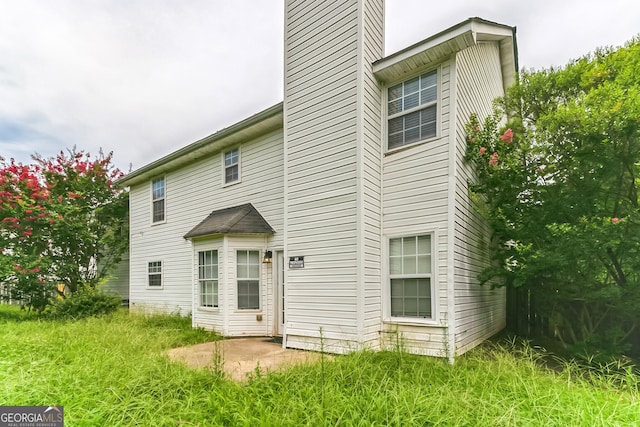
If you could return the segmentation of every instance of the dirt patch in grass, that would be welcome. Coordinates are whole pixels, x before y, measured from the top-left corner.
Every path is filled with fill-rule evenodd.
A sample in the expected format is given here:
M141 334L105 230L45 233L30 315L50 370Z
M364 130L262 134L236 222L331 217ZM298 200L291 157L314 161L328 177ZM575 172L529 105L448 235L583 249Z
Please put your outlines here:
M270 371L278 371L297 364L314 363L321 357L321 353L291 349L284 349L281 344L270 338L259 337L261 338L237 338L217 341L172 349L167 352L168 356L174 361L184 363L193 368L208 368L214 371L223 372L236 381L245 381L249 375L259 369L262 373Z

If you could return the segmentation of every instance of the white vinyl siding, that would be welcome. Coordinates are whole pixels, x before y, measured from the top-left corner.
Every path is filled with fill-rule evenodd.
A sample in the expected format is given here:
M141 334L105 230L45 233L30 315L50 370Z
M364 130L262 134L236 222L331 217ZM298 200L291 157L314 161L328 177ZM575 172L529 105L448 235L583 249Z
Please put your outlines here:
M162 279L162 261L152 261L148 263L148 279L147 286L151 288L155 288L162 287L163 282Z
M285 53L285 143L287 148L285 174L286 256L305 256L305 269L287 269L287 346L318 350L320 327L326 344L335 352L342 352L377 339L380 322L380 167L381 163L380 124L381 96L379 87L372 74L371 63L382 56L382 1L354 0L333 3L330 7L321 2L288 0L286 4Z
M237 308L240 310L247 309L251 309L255 310L260 308L260 252L249 250L239 250L236 252L237 290Z
M110 273L104 286L104 290L116 293L124 300L129 301L129 279L130 275L129 266L129 252L123 254L121 261L115 266L113 272Z
M138 307L173 312L188 313L199 304L194 288L197 284L197 255L190 240L186 240L182 237L214 210L251 203L275 230L276 234L267 236L267 248L283 247L283 145L282 130L270 132L254 139L244 140L242 148L242 162L244 166L241 182L223 187L224 171L220 154L206 156L179 169L166 173L166 181L171 183L171 203L167 204L167 222L161 227L151 226L149 219L149 207L152 202L148 184L132 185L130 191L131 279L130 294L131 306L134 310ZM147 292L146 263L149 254L162 254L164 288L163 295L157 292ZM222 321L198 318L204 328L217 329ZM218 246L197 248L198 250L219 249L220 267L224 256ZM243 247L262 247L265 243L262 237L259 245ZM235 296L229 302L233 308L236 304Z
M455 280L456 354L462 354L506 326L505 289L478 285L478 274L486 267L491 265L489 250L490 230L474 201L469 196L468 183L474 180L474 175L464 160L465 150L465 126L471 113L476 113L482 119L492 112L492 100L504 94L499 48L497 43L482 43L464 50L456 54L457 90L456 159L457 176L456 183L454 262Z
M438 92L437 88L438 72L434 70L392 86L387 89L387 143L390 150L435 137L437 133L437 100Z
M218 307L218 254L216 250L198 251L198 273L199 295L200 307Z
M165 221L165 179L163 176L162 178L156 179L152 181L152 222L156 223Z
M170 186L168 204L163 191L163 227L149 224L149 206L155 202L147 180L131 186L131 305L137 307L193 314L193 326L219 331L224 336L258 336L274 334L279 313L274 300L275 264L261 263L260 255L267 249L288 257L304 256L305 268L284 268L286 319L283 340L287 347L343 353L362 348L384 348L400 341L412 353L445 356L466 348L499 326L500 308L500 292L477 291L472 278L486 254L475 255L474 244L484 248L482 223L471 211L465 180L470 177L452 154L461 154L462 105L474 90L492 96L495 75L491 72L489 85L472 79L483 67L461 66L469 75L456 87L455 71L456 49L476 39L459 37L428 48L425 54L400 60L391 73L372 74L383 53L383 0L347 0L330 4L306 0L285 0L285 23L283 128L277 131L260 121L226 130L178 159L170 157L158 170ZM274 235L212 235L187 240L182 237L213 211L251 202L276 231ZM162 258L162 293L148 288L148 264ZM213 267L216 258L217 272L201 273L200 267ZM473 99L464 108L464 115L477 106ZM203 252L211 253L211 262L199 258ZM391 246L400 241L400 253ZM414 243L414 252L403 246Z
M385 323L382 336L382 342L393 342L392 334L400 334L407 341L407 349L414 353L438 356L443 356L445 351L447 319L447 234L448 218L449 126L451 61L446 61L439 65L440 89L439 107L440 111L440 126L438 136L427 144L410 144L406 149L389 152L383 159L382 199L383 231L387 237L407 236L429 234L431 238L432 252L432 269L430 284L433 298L431 318L414 319L408 318L400 319L391 317L388 283L386 287ZM386 251L385 264L389 262L388 247Z
M240 152L239 148L237 148L232 150L225 152L223 157L224 167L224 184L234 183L240 180Z
M357 262L360 276L359 290L358 323L361 333L359 340L369 348L379 348L382 305L382 293L384 277L382 268L381 201L381 184L383 143L381 143L383 131L382 120L383 115L382 92L379 84L373 75L369 64L382 57L383 49L382 23L384 19L384 6L382 1L364 1L362 34L364 38L362 46L364 58L361 66L362 86L362 107L360 117L361 142L359 146L359 211L358 228L360 254Z

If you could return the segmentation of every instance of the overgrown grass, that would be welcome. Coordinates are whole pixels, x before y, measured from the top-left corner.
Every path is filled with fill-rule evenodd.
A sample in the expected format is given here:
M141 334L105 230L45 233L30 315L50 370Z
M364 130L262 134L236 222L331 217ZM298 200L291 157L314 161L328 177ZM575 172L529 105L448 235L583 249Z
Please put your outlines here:
M638 425L640 421L640 396L637 376L632 371L598 372L570 366L559 373L543 370L537 362L538 354L529 347L512 345L483 347L460 357L452 367L443 360L409 355L399 352L360 352L323 361L314 366L297 367L278 373L263 374L257 371L246 384L237 384L207 370L192 370L180 364L171 363L162 351L168 348L216 339L211 333L190 329L190 320L174 316L133 316L123 312L101 318L64 322L42 320L24 314L12 307L0 306L0 405L64 405L67 426L108 426L131 425L166 426L263 425L267 426L336 425L540 426Z

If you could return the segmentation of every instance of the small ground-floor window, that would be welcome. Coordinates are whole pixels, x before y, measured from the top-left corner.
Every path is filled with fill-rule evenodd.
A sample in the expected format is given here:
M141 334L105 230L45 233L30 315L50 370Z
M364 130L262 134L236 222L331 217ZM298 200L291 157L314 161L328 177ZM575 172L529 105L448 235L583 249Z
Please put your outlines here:
M162 287L162 261L153 261L148 263L148 287Z
M389 240L389 268L391 311L391 317L407 317L432 318L431 275L431 251L432 244L430 235L415 236L394 238Z
M198 274L200 298L200 307L218 307L218 255L217 250L209 250L207 251L200 251L198 254Z
M260 300L259 296L260 290L260 282L259 278L260 272L260 252L249 250L237 250L237 305L238 309L260 309Z

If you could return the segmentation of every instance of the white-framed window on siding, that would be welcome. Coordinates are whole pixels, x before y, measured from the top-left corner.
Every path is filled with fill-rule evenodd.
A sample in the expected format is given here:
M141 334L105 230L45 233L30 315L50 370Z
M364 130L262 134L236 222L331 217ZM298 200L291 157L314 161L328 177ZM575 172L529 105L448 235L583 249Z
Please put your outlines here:
M433 138L437 135L438 71L434 70L392 86L387 89L387 149L392 150L407 145Z
M161 288L163 284L162 269L162 261L150 261L147 266L148 272L148 288Z
M224 185L239 182L240 178L240 148L236 148L231 150L224 152L223 156L224 168Z
M152 222L154 223L165 222L165 179L166 178L162 177L157 179L152 180Z
M433 319L432 282L432 235L428 234L393 238L389 239L389 270L390 312L391 318L410 318Z
M218 306L218 250L207 250L198 252L198 275L200 307L217 308Z
M256 250L237 250L236 255L237 289L237 308L240 310L248 310L252 309L256 310L260 308L260 259L260 251Z

